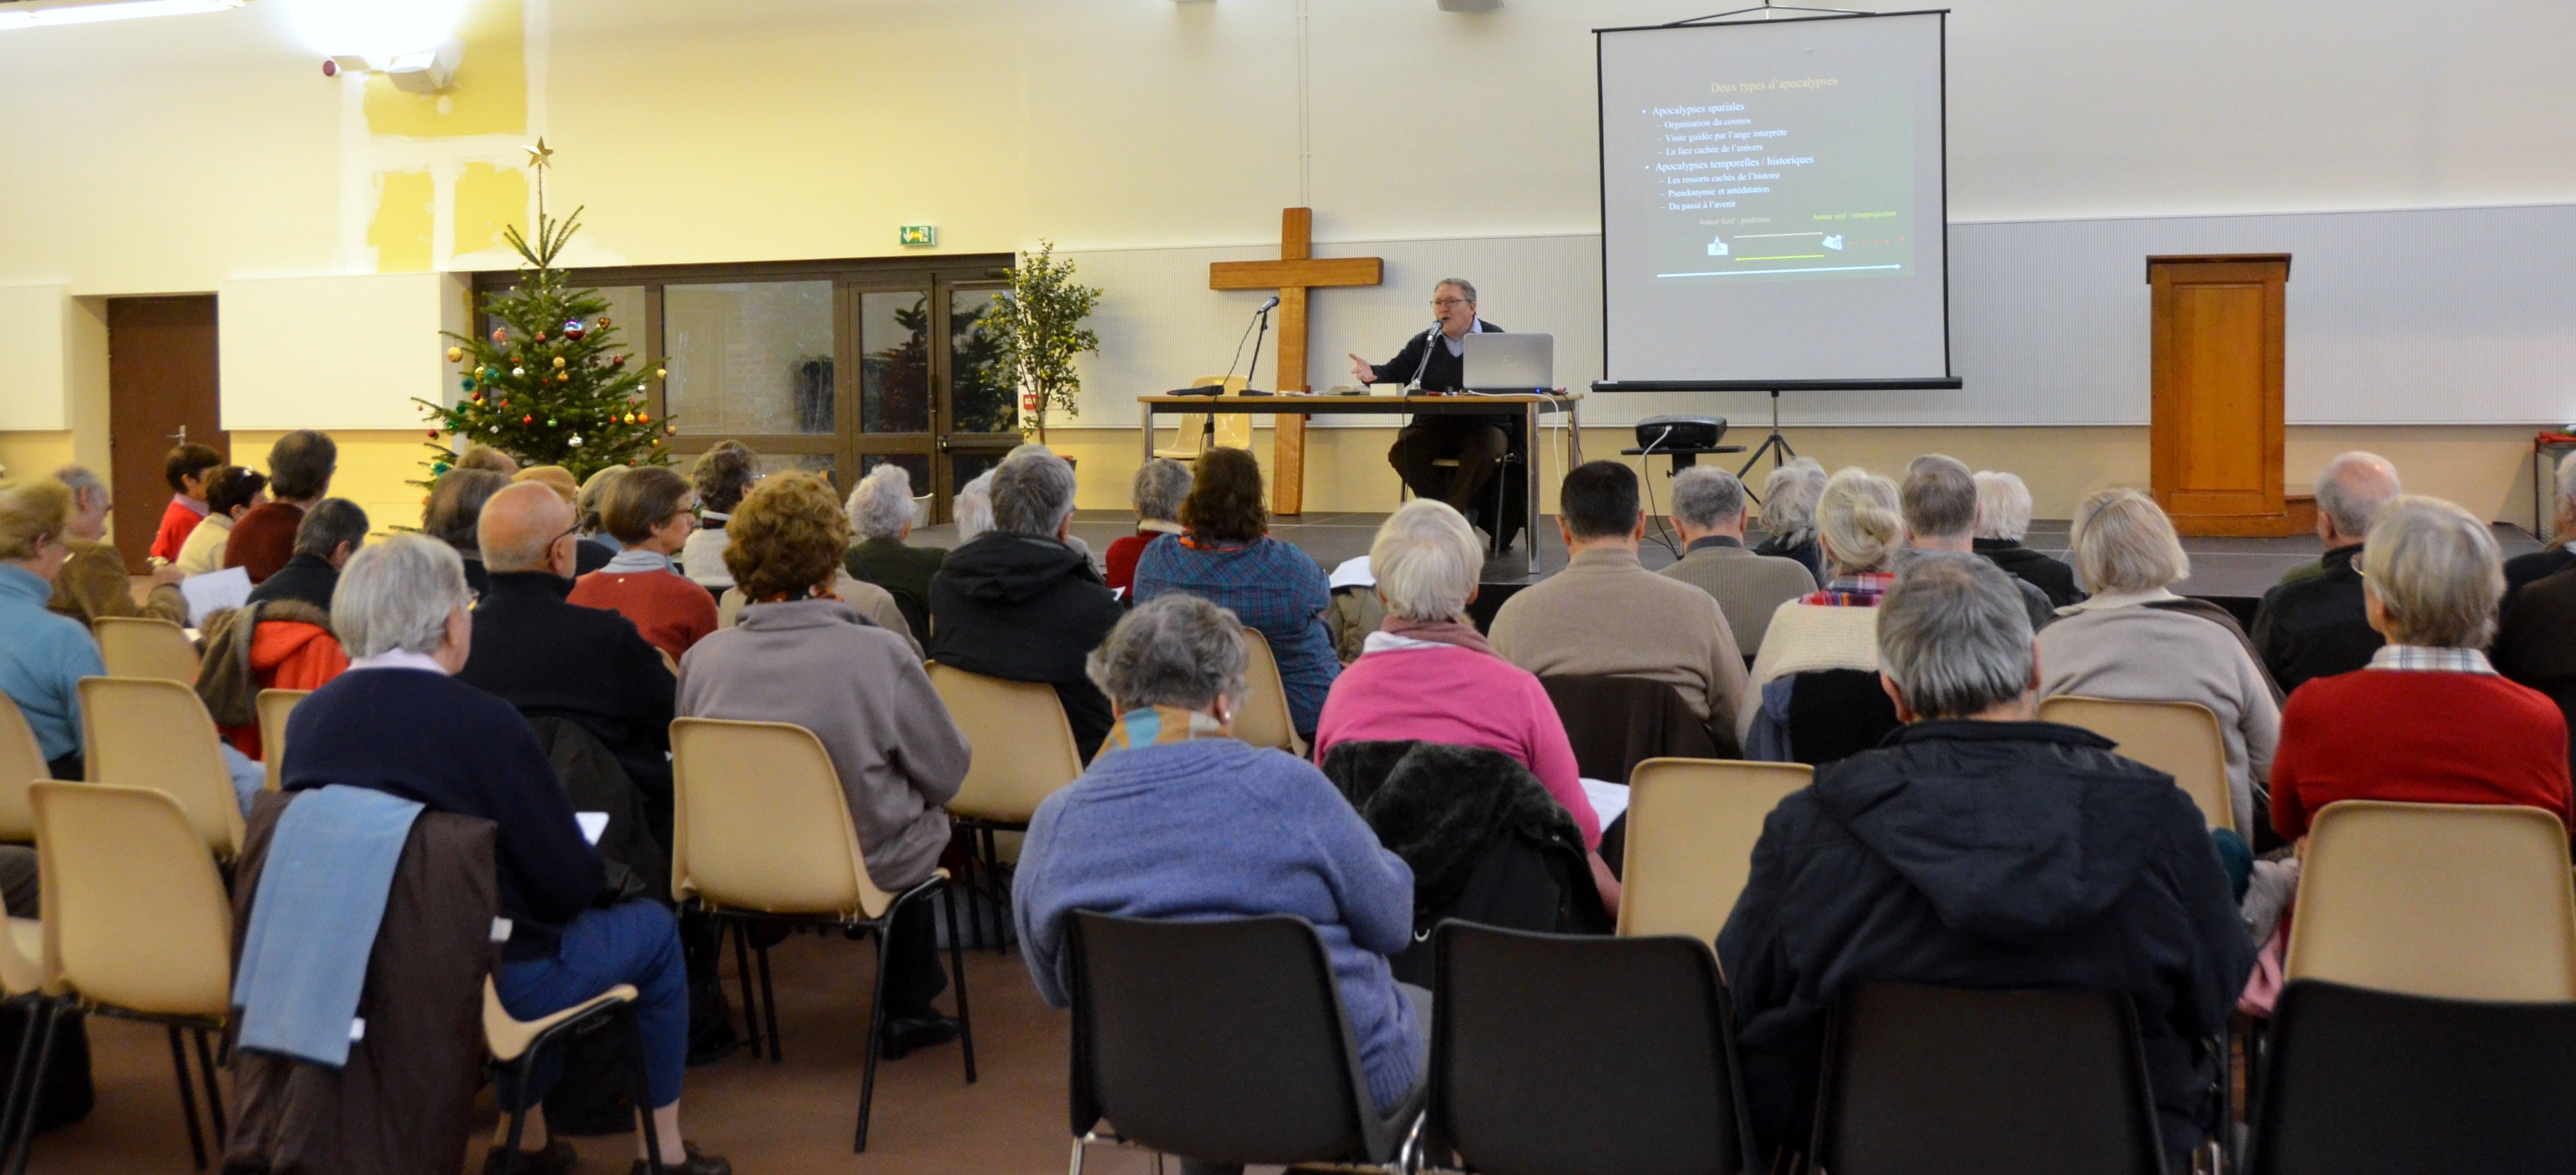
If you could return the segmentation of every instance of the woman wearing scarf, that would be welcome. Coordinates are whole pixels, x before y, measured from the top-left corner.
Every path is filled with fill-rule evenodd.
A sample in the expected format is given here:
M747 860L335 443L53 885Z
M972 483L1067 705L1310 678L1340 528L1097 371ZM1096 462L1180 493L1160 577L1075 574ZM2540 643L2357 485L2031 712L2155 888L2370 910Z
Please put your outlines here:
M650 466L634 468L610 484L602 504L603 526L623 547L602 569L579 576L568 601L576 605L614 610L633 621L646 640L677 660L719 625L716 597L681 574L673 559L695 528L698 507L689 484L667 468Z

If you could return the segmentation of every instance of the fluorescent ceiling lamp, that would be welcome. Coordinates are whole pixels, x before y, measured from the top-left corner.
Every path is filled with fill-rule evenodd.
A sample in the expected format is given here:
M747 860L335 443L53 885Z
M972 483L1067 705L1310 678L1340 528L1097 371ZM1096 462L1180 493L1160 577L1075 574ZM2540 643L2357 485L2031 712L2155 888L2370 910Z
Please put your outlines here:
M465 0L281 0L292 22L313 51L329 57L364 57L375 70L391 69L398 58L429 52L454 37Z
M72 24L213 12L241 7L245 0L61 0L55 3L20 4L7 11L0 11L0 28Z

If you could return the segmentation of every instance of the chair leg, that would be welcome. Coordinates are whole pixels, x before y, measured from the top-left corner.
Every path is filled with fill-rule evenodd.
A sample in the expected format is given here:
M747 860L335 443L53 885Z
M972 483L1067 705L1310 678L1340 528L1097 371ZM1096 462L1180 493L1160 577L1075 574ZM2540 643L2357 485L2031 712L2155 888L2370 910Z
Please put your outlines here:
M769 1059L775 1064L783 1062L783 1049L778 1024L769 958L769 947L757 945L754 949L759 970L762 1010L765 1017L768 1041Z
M886 1021L885 998L888 969L887 949L892 920L901 907L899 902L871 926L877 957L870 1021L867 1032L861 1096L858 1109L854 1153L864 1153L866 1149L877 1063L882 1046L882 1032Z
M974 1084L977 1080L971 1017L969 1006L966 975L962 960L962 952L954 936L952 923L952 934L949 948L951 977L954 987L966 1084Z
M207 1033L203 1030L195 1030L193 1034L196 1054L206 1088L206 1099L217 1147L219 1153L228 1146L228 1123L219 1088L218 1075Z
M651 1100L650 1082L640 1017L631 1004L625 1007L621 1014L629 1029L627 1036L631 1049L631 1096L636 1107L650 1175L662 1175L666 1169L662 1161L658 1128Z
M208 1160L202 1131L200 1126L189 1068L181 1038L181 1029L174 1024L166 1027L182 1108L185 1118L196 1169L202 1171L208 1168Z
M8 1153L7 1175L24 1175L32 1148L33 1123L40 1107L43 1075L49 1066L55 1038L62 1018L74 1013L65 1003L40 999L33 1014L43 1021L24 1103L14 1124L13 1147Z
M503 1106L503 1112L509 1116L509 1124L503 1145L500 1175L516 1175L528 1106L523 1104L515 1108ZM523 1056L517 1065L503 1067L514 1073L523 1075L532 1070L533 1055ZM524 1099L525 1089L522 1081L519 1091Z
M988 826L981 831L984 860L980 870L984 882L987 900L991 907L995 932L993 951L997 954L1007 954L1010 928L1005 887L1001 886L997 832Z
M741 993L749 1054L753 1060L763 1056L764 1040L759 1017L760 1007L753 994L753 971L749 953L749 927L746 921L739 919L724 919L722 924L731 931L736 958L738 985Z
M11 1067L5 1097L0 1099L0 1170L5 1170L8 1156L13 1154L22 1096L33 1098L37 1083L27 1071L36 1046L40 1023L51 1006L39 997L30 996L25 1004L25 1016L20 1037L11 1054Z

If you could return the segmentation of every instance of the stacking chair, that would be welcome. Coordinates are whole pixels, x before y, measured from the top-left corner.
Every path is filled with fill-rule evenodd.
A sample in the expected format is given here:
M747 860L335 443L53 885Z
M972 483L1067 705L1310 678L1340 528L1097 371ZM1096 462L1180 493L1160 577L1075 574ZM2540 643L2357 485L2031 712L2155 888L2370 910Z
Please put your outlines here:
M1978 991L1900 984L1861 985L1831 1014L1811 1159L1813 1167L1840 1175L2163 1175L2166 1169L2134 1011L2123 995L2060 991Z
M1072 1027L1071 1126L1074 1137L1071 1171L1080 1175L1087 1144L1111 1142L1214 1162L1286 1165L1347 1164L1393 1171L1402 1142L1420 1114L1421 1090L1387 1113L1377 1111L1322 939L1305 919L1284 915L1209 921L1145 921L1080 910L1068 926ZM1095 1133L1103 1120L1114 1124L1114 1137Z
M829 925L870 934L878 946L878 963L853 1151L864 1152L885 1013L886 947L894 918L906 905L927 900L948 881L944 869L898 895L885 893L870 880L844 792L824 745L809 731L793 724L680 718L671 727L675 782L673 895L735 926L739 961L747 923ZM949 956L967 1083L976 1082L971 1019L952 905ZM780 1060L775 1004L763 945L760 949L762 988L757 1006L751 998L750 971L741 970L746 1022L757 1026L758 1009L766 1010L770 1059Z
M2576 1071L2576 1002L2508 1003L2453 1000L2375 991L2312 979L2290 982L2277 1000L2246 1167L2254 1175L2406 1175L2437 1171L2479 1172L2484 1175L2536 1175L2576 1170Z
M2066 695L2044 699L2038 710L2038 719L2080 727L2115 741L2117 754L2172 775L2200 809L2209 828L2246 832L2237 828L2225 760L2225 742L2215 713L2192 702L2118 700Z
M166 1028L196 1166L209 1166L181 1034L192 1035L219 1151L228 1131L208 1036L225 1033L230 1011L232 907L198 825L169 793L149 788L47 781L32 787L42 890L41 941L47 991L61 996L45 1014L32 1073L44 1073L61 1016L76 1010L162 1025Z
M107 677L79 680L86 749L86 771L91 782L158 789L174 797L218 859L229 860L239 853L245 825L216 727L193 687L168 680Z
M2313 821L2284 968L2286 980L2318 979L2384 991L2463 1000L2576 1002L2576 892L2571 892L2568 836L2552 813L2523 807L2347 801L2325 806Z
M109 676L153 678L193 685L199 672L200 657L181 626L160 619L103 617L92 623Z
M1712 944L1724 926L1749 876L1751 855L1768 815L1785 797L1811 784L1814 768L1800 764L1657 758L1640 763L1631 777L1618 935L1680 935Z
M1434 932L1437 964L1428 1095L1418 1170L1441 1168L1506 1175L1557 1175L1561 1173L1708 1175L1761 1170L1753 1154L1722 983L1710 944L1678 936L1621 939L1538 934L1450 921Z
M947 807L953 821L970 836L966 893L952 895L952 901L980 891L988 900L996 922L993 944L1000 951L1009 936L1008 885L1001 879L999 833L1024 831L1042 800L1077 779L1084 768L1058 693L1048 684L1005 680L934 663L927 668L933 686L974 753L967 776Z
M513 1079L512 1085L534 1070L543 1050L590 1026L613 1020L622 1021L630 1044L630 1099L637 1108L650 1170L657 1175L663 1170L657 1130L651 1111L640 1024L633 1009L640 993L632 985L618 984L588 1001L530 1021L519 1021L508 1013L489 977L484 987L483 1018L486 1042L497 1070ZM500 1175L516 1175L527 1107L504 1103L503 1109L510 1117Z
M1252 436L1251 415L1238 413L1186 413L1177 416L1177 431L1172 447L1157 446L1151 451L1154 457L1191 461L1208 448L1217 447L1250 449ZM1237 395L1250 383L1246 376L1202 377L1192 380L1191 388L1221 387L1220 395Z
M281 771L286 748L287 719L294 707L313 691L301 690L267 689L257 695L256 706L265 771L265 789L274 792L281 789Z
M1302 758L1309 752L1306 743L1297 735L1278 665L1264 634L1247 626L1243 631L1248 655L1246 674L1248 693L1233 725L1237 739L1254 746L1281 749Z
M0 693L0 843L30 844L34 841L33 818L27 799L27 788L35 781L50 778L50 767L20 710L9 696Z

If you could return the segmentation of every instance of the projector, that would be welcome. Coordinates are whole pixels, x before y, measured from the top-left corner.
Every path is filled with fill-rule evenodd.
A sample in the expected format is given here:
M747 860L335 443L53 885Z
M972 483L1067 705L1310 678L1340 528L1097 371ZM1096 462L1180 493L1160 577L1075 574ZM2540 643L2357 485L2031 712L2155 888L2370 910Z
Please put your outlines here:
M1665 415L1644 419L1635 426L1638 447L1650 454L1689 449L1709 449L1718 447L1728 428L1728 422L1723 417L1686 415Z

